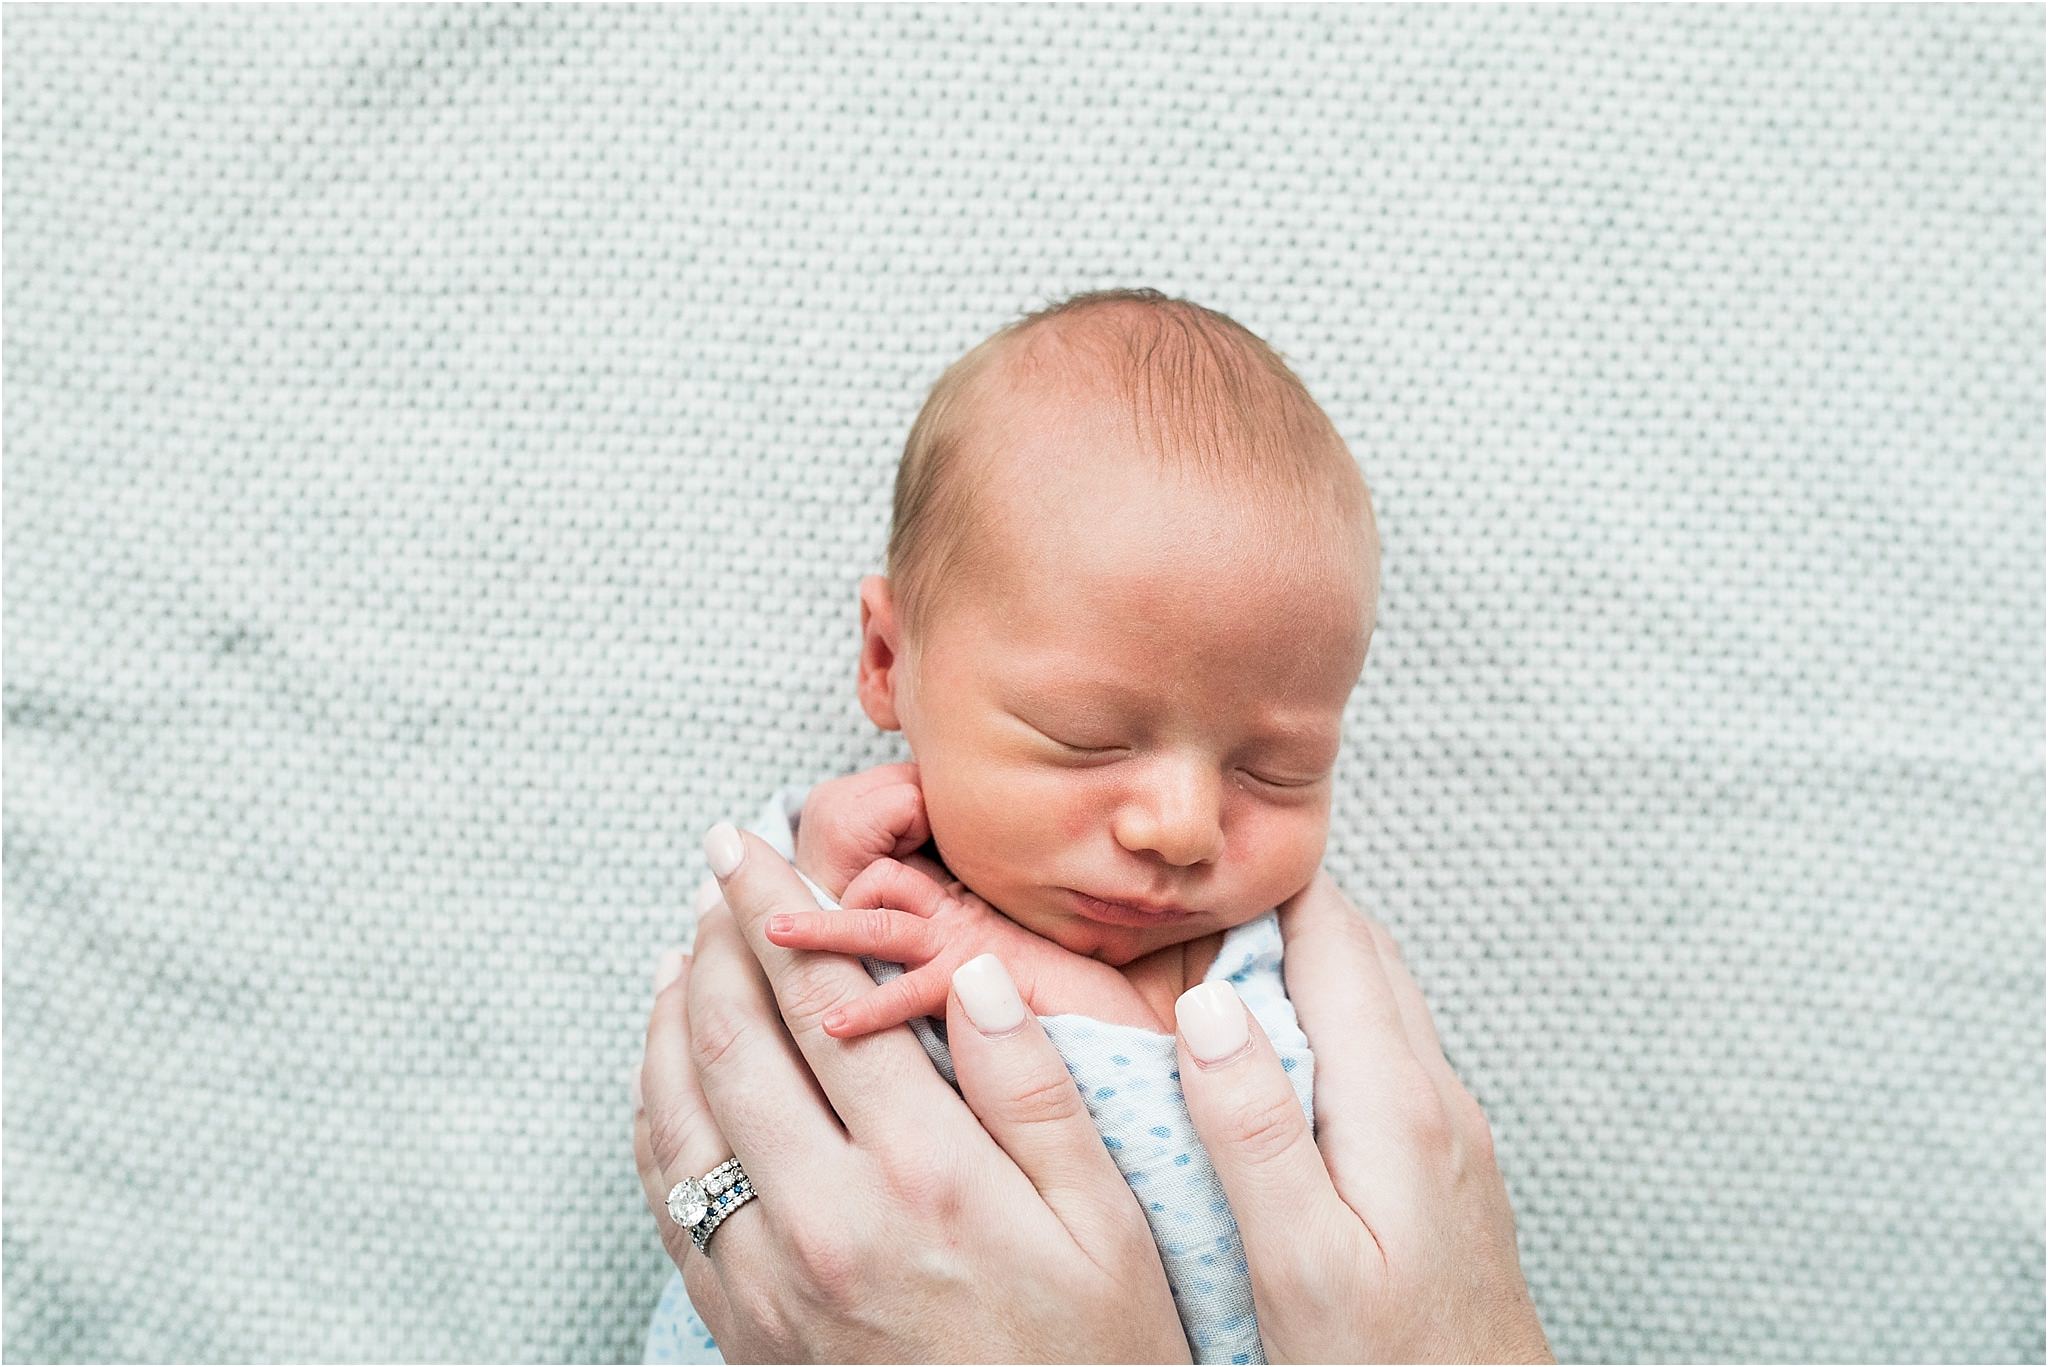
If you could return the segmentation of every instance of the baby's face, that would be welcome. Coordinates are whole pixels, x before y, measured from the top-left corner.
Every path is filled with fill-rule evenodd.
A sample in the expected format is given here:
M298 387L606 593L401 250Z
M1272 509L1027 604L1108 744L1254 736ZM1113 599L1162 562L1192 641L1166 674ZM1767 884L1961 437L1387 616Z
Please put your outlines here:
M1371 591L1359 552L1348 538L1296 536L1279 545L1241 525L1212 493L1166 484L1136 460L1045 461L1004 477L1010 511L999 570L947 587L915 668L863 680L863 698L878 724L900 723L915 759L938 854L956 878L1023 926L1073 951L1113 964L1252 920L1307 885L1324 854L1343 709L1367 653Z

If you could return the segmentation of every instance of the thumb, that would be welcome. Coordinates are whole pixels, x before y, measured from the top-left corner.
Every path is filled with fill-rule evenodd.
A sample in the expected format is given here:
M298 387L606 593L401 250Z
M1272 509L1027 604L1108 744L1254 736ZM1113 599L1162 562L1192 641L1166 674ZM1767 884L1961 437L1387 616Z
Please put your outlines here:
M1108 1151L1060 1054L1020 997L1000 958L984 953L956 968L947 1004L947 1037L961 1093L985 1130L1010 1157L1078 1245L1099 1259L1122 1249L1125 1235L1144 1232L1142 1216Z
M1247 1010L1228 979L1213 979L1185 992L1175 1003L1181 1085L1190 1119L1206 1150L1236 1220L1255 1288L1288 1276L1310 1242L1303 1239L1304 1228L1341 1203L1300 1102L1261 1023Z

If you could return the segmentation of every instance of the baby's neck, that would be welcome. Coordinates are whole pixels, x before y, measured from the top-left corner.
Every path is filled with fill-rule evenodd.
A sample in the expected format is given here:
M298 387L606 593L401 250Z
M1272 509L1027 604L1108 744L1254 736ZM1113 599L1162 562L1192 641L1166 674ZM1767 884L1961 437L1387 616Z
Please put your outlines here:
M1221 931L1189 941L1164 947L1122 966L1120 970L1160 1023L1160 1033L1171 1035L1177 1032L1174 1005L1180 995L1201 982L1214 962L1224 936Z

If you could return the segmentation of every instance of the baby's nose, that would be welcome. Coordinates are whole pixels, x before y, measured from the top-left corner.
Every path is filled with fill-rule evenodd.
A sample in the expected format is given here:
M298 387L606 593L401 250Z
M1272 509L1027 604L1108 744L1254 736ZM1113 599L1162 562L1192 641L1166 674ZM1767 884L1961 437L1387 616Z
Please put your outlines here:
M1118 841L1132 852L1153 852L1167 863L1183 867L1214 860L1222 851L1220 782L1184 768L1173 779L1153 785L1119 814Z

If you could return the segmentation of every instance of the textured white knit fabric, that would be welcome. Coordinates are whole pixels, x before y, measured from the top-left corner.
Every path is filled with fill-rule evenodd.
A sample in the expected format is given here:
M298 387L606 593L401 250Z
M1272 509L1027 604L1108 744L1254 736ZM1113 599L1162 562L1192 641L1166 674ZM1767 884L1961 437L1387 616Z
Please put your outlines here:
M1263 1351L1242 1242L1220 1182L1192 1125L1180 1088L1175 1036L1070 1014L1037 1017L1072 1077L1113 1161L1133 1190L1151 1228L1193 1359L1196 1363L1264 1363ZM1306 1116L1313 1125L1313 1057L1284 988L1282 939L1275 911L1227 931L1203 981L1228 980L1269 1037ZM652 1314L643 1361L663 1363L724 1361L689 1303L679 1272L672 1274ZM796 833L809 785L790 785L772 795L748 827L787 859L794 860ZM943 1077L956 1082L943 1024L919 1016L909 1022ZM862 962L879 984L902 974L903 966L863 956ZM820 907L837 910L836 899L798 871Z
M782 784L905 757L853 703L857 577L879 568L895 460L925 390L950 360L1017 313L1086 287L1147 284L1227 311L1285 352L1361 460L1386 546L1380 622L1340 759L1331 872L1399 937L1458 1070L1491 1117L1534 1299L1566 1360L2041 1360L2043 1351L2043 10L2042 6L9 6L4 13L4 1354L11 1360L632 1360L668 1266L630 1166L626 1100L659 948L685 937L703 830Z

